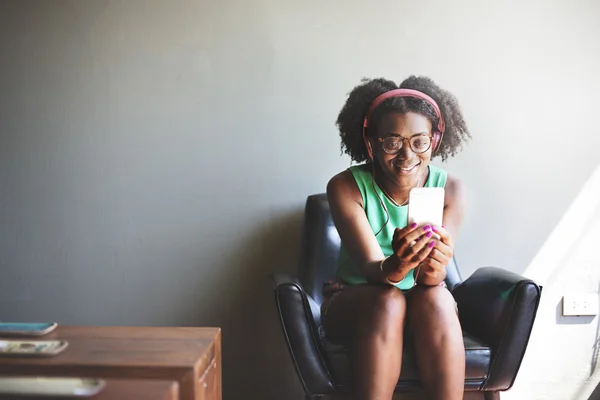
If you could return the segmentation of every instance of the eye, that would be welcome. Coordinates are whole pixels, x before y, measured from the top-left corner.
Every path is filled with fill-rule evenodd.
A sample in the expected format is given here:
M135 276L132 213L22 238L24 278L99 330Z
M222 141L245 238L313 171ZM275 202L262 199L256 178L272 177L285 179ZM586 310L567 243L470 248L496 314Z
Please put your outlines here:
M389 138L385 140L386 147L390 150L397 150L401 148L402 146L402 141L397 139L398 138Z
M430 142L429 138L427 137L419 137L412 140L412 146L416 149L422 150L425 149L429 146Z

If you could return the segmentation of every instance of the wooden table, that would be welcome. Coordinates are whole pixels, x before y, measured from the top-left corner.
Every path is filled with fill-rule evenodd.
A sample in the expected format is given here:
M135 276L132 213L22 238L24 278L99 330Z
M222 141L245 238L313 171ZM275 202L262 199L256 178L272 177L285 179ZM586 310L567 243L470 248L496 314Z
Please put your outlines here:
M221 330L217 328L159 327L79 327L59 326L55 331L42 338L67 340L70 344L65 351L53 357L43 358L26 358L6 357L0 359L0 375L97 377L103 378L149 379L175 381L179 384L180 400L221 400Z

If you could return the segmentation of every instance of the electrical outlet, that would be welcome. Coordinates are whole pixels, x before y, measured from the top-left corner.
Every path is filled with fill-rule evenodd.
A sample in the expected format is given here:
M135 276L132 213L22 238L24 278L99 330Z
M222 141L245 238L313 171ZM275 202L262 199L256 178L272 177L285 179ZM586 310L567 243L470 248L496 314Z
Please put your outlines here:
M563 316L596 316L599 312L599 299L597 294L591 293L593 294L575 294L565 295L563 298Z

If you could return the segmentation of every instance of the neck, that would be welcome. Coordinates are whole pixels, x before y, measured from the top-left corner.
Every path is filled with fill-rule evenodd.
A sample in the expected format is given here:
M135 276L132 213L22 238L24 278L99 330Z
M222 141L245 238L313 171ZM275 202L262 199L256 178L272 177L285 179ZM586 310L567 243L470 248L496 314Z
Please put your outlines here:
M412 182L398 182L391 179L376 166L375 180L378 185L391 200L399 205L404 204L408 202L409 194L410 190L416 187L419 187L424 185L426 181L428 173L428 169L421 174L419 174L416 180Z

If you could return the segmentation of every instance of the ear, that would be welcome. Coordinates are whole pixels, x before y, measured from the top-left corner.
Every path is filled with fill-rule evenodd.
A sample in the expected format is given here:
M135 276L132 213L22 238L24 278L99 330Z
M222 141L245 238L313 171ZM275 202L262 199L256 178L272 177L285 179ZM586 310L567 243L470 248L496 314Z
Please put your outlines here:
M373 160L374 157L371 144L367 137L363 135L363 139L366 147L367 148L367 152L370 159Z
M439 132L435 131L434 133L433 131L432 148L432 153L436 153L439 149L439 147L441 143L441 135Z

